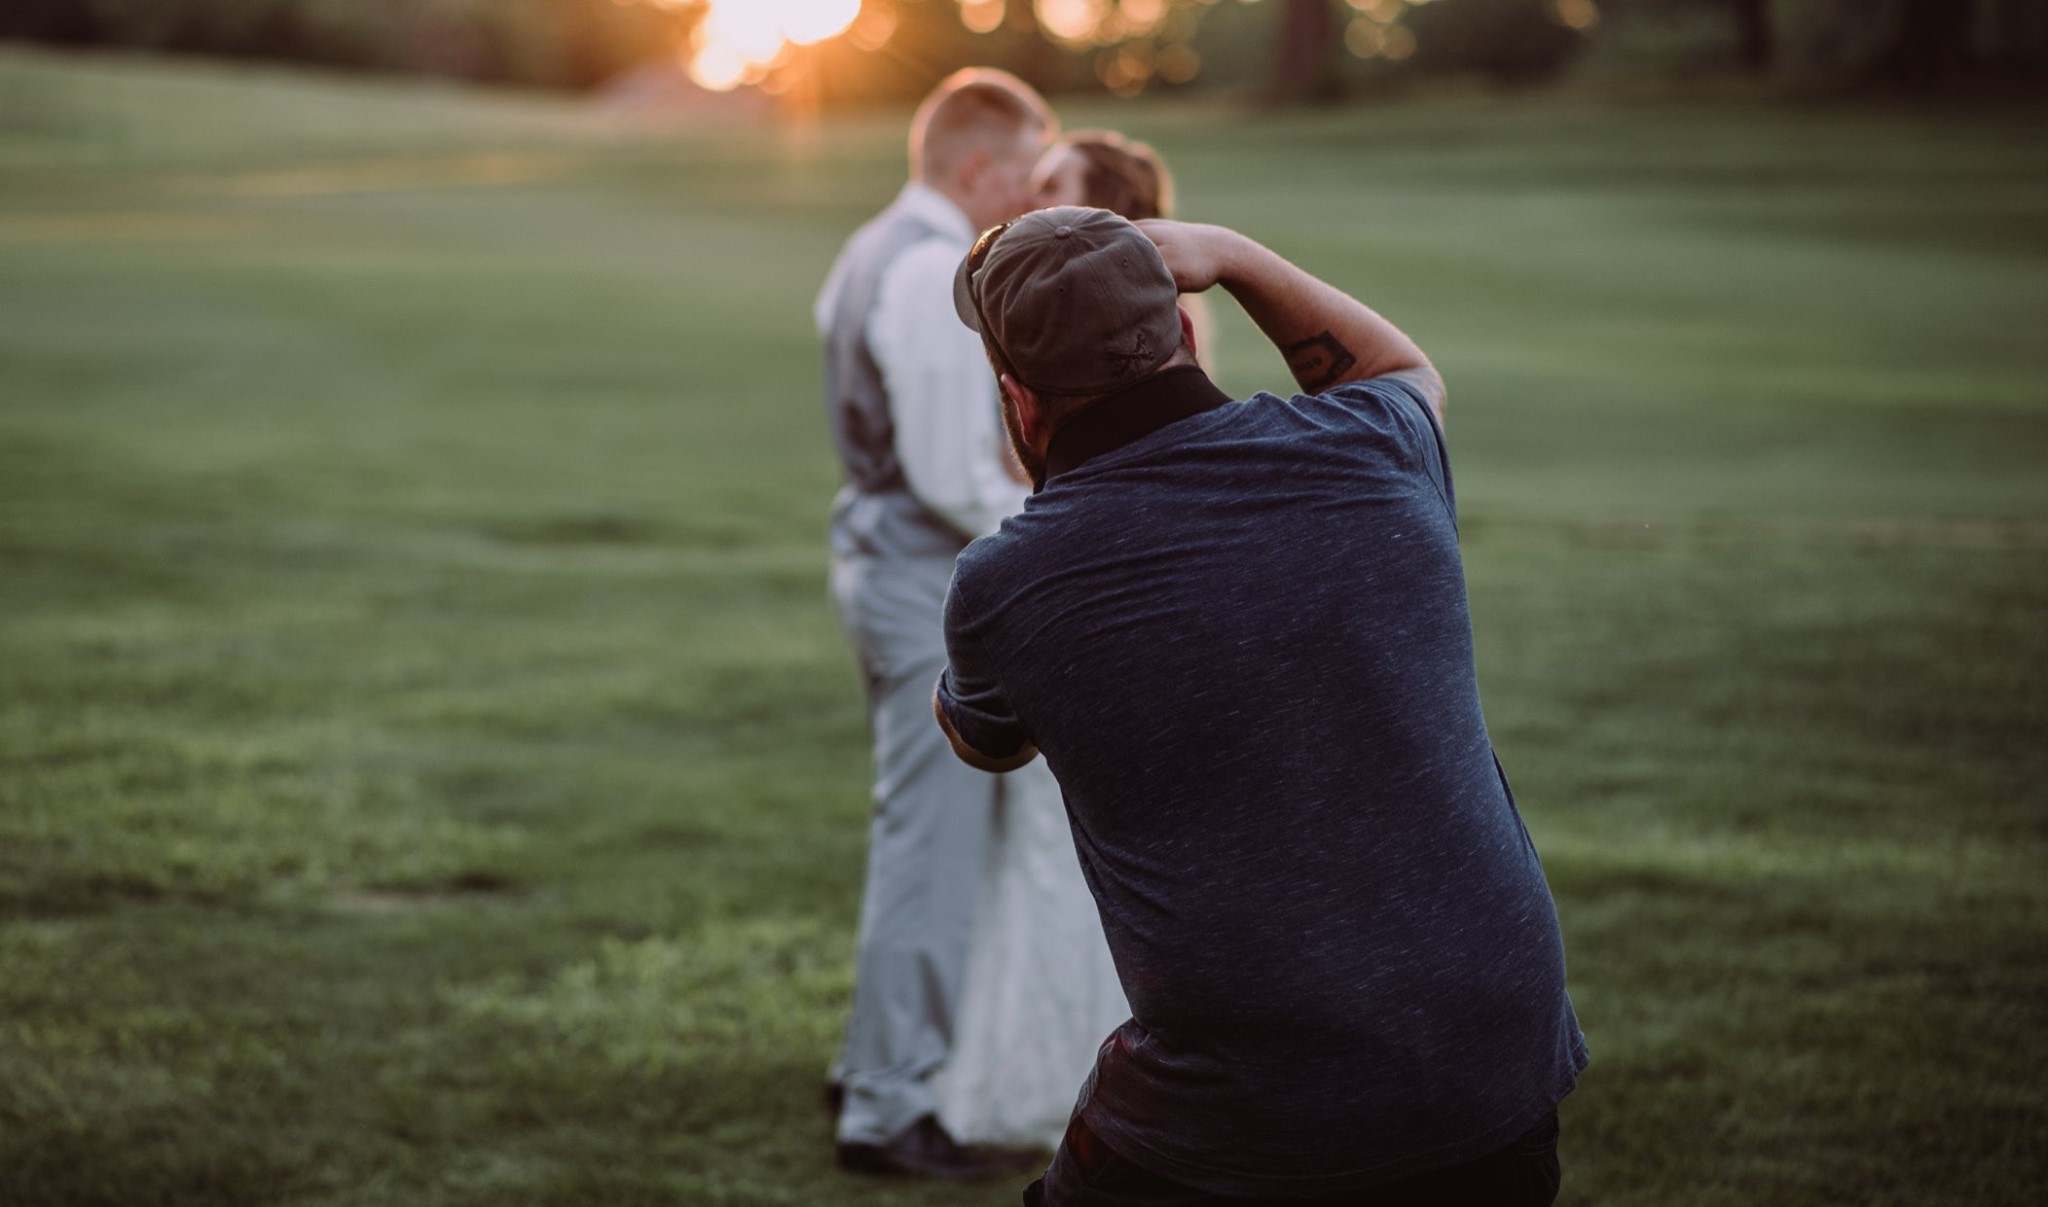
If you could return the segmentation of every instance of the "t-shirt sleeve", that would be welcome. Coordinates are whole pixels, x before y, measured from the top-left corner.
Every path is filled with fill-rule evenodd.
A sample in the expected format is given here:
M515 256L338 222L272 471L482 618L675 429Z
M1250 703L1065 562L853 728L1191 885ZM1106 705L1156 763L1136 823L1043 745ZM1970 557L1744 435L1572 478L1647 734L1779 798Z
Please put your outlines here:
M1338 386L1324 395L1387 432L1398 446L1409 453L1416 468L1431 480L1455 520L1456 513L1455 494L1447 447L1443 433L1420 383L1399 372Z
M937 687L937 702L958 736L977 751L992 758L1009 758L1030 742L1028 736L1002 690L982 644L976 634L972 610L963 591L961 579L957 572L947 596L943 618L949 665L942 671Z

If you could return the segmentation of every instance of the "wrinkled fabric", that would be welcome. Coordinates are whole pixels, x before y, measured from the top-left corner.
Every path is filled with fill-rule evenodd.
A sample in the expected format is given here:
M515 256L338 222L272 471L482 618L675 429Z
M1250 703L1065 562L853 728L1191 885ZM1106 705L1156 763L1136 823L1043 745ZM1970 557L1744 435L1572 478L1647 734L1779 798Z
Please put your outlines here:
M993 755L1036 744L1063 788L1076 847L1134 1015L1103 1047L1079 1103L1087 1124L1121 1155L1177 1182L1223 1195L1321 1195L1472 1161L1526 1134L1571 1088L1587 1054L1565 987L1562 943L1551 895L1481 717L1449 464L1436 423L1410 385L1386 378L1288 399L1265 395L1177 420L1053 477L1022 512L960 556L947 604L942 706L963 740Z

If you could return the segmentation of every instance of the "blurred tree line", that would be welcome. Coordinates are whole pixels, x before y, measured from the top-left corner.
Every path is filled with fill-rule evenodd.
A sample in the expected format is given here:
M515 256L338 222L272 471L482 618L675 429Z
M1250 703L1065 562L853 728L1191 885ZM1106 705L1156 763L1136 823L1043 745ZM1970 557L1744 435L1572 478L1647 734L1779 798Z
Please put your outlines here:
M670 53L686 37L698 14L695 7L616 3L612 0L0 0L0 37L64 44L121 46L235 57L288 60L345 67L572 88L591 87L658 54Z
M1608 73L1693 75L1718 69L1781 76L1810 84L1919 90L1988 79L2039 79L2048 75L2048 0L1239 0L1171 0L1173 11L1195 14L1204 28L1190 42L1206 54L1231 45L1264 47L1259 87L1277 100L1330 97L1364 84L1438 75L1479 74L1508 84L1556 78L1586 56L1600 57ZM1114 90L1120 81L1104 72L1105 82Z
M797 54L821 99L841 101L912 96L961 62L1005 65L1050 91L1215 87L1257 90L1282 101L1327 98L1424 76L1475 74L1510 83L1554 78L1590 54L1612 70L1691 73L1731 69L1851 85L1923 89L1989 77L2036 78L2048 73L2048 0L867 0L855 33ZM651 62L673 63L688 53L705 0L0 0L0 37L287 60L584 89Z
M1605 0L1617 15L1617 25L1724 26L1724 37L1715 40L1741 68L1753 72L1785 71L1798 75L1829 77L1844 83L1912 89L1987 77L2031 77L2048 70L2048 4L2040 0Z

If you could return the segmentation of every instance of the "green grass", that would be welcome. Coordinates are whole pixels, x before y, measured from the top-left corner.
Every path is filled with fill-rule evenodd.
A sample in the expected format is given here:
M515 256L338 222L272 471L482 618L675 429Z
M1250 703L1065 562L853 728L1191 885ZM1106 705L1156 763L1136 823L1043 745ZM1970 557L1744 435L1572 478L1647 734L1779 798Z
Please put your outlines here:
M858 679L825 597L821 528L836 471L823 430L807 301L840 238L894 189L902 114L796 130L621 131L562 104L400 85L0 51L0 1203L18 1204L1014 1203L1016 1187L879 1186L835 1175L817 1091L845 1006L867 807ZM2032 1204L2048 1167L2048 269L2048 113L1445 99L1260 121L1219 109L1121 108L1079 115L1154 138L1179 169L1187 216L1240 224L1406 324L1445 370L1488 717L1555 885L1594 1064L1565 1109L1566 1204ZM1224 383L1239 392L1279 383L1278 360L1223 306Z

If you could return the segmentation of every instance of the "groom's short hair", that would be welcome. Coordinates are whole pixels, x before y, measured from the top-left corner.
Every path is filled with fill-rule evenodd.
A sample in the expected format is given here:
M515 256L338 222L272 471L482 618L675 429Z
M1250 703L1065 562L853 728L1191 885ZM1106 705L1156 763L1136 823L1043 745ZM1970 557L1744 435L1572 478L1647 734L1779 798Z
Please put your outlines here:
M1007 151L1025 131L1036 130L1052 137L1057 131L1058 121L1044 99L1024 81L1007 72L991 68L965 68L946 78L921 104L912 122L910 137L911 168L914 178L927 179L945 174L975 150Z

